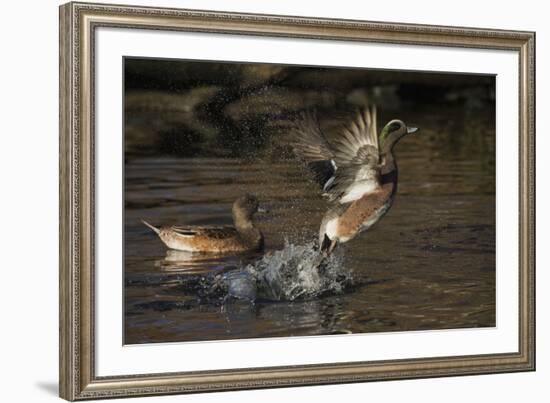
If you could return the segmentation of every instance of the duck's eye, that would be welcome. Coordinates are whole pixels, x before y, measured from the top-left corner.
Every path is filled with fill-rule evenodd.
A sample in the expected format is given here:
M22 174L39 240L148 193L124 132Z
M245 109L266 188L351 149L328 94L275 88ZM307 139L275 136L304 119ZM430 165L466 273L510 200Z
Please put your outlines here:
M391 124L389 128L390 133L391 132L399 130L401 127L400 123L394 122L392 123Z

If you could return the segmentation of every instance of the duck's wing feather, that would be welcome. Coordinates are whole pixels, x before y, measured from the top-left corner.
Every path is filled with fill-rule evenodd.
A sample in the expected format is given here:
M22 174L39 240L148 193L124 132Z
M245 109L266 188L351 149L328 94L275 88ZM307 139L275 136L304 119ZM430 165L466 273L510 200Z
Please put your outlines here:
M376 189L380 186L379 173L379 149L376 118L376 106L366 108L359 112L354 120L344 127L342 131L329 142L320 129L316 116L312 113L305 114L302 119L296 122L293 128L293 140L292 145L297 155L306 161L315 174L315 178L321 185L325 195L331 201L338 201L343 204L351 202Z
M308 162L330 160L333 158L333 154L327 141L320 128L316 114L312 111L303 112L301 119L294 122L292 129L292 145L296 153L302 158Z
M201 226L180 226L177 225L169 227L171 231L181 236L194 237L198 236L211 238L216 239L225 239L233 237L237 235L237 231L234 227L228 226L213 227Z
M359 112L354 120L348 125L331 141L330 146L333 153L333 160L336 168L333 177L328 180L324 188L325 193L329 200L334 201L338 199L340 203L347 203L360 198L364 195L378 189L380 185L380 160L376 121L376 107L366 108Z
M357 114L356 118L343 128L338 135L333 138L331 142L330 147L333 153L333 157L338 167L357 164L367 164L371 165L378 164L379 156L379 151L378 138L376 130L376 108L374 106L365 108Z
M324 189L324 195L332 202L337 201L342 204L346 204L359 199L365 195L378 190L380 187L380 174L378 169L367 165L353 164L338 168L333 177L328 180Z
M320 128L316 114L312 111L303 113L301 118L295 122L291 130L291 144L296 154L307 163L308 167L313 173L316 181L324 188L327 182L334 174L335 170L335 166L333 153L327 141Z

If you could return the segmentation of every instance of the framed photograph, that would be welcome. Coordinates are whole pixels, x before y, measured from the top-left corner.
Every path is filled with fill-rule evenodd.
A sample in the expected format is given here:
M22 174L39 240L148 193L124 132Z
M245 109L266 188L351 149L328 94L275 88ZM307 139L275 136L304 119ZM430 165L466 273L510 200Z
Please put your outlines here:
M60 10L60 395L67 400L74 400L523 371L535 370L534 259L535 33L528 32L78 3L67 3Z

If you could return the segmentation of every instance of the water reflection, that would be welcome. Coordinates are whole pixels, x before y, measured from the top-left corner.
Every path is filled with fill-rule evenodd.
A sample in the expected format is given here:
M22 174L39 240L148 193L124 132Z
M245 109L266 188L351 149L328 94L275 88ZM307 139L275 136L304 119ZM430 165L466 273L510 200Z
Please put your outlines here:
M195 271L199 273L204 272L205 268L215 271L217 267L220 270L229 269L240 266L242 262L254 258L255 254L232 255L212 253L196 253L174 250L167 250L164 258L156 260L154 264L159 270L167 272L190 272Z

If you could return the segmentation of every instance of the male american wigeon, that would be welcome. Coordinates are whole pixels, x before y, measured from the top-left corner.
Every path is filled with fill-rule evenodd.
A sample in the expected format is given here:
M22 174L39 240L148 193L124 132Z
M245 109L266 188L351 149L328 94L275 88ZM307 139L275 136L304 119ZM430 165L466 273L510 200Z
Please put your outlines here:
M396 162L393 153L393 148L401 138L418 130L413 127L407 127L403 121L395 119L387 123L378 135L376 127L376 108L372 106L365 109L337 135L329 140L322 132L316 117L313 113L306 114L293 127L293 148L298 155L306 161L315 174L315 178L323 187L323 195L328 198L330 206L322 221L319 234L319 245L324 254L330 254L337 244L347 242L379 221L390 209L396 192L398 179Z
M264 243L263 233L253 224L253 217L256 212L261 211L258 200L255 196L247 194L237 199L233 204L232 211L234 226L172 226L157 228L143 220L141 221L154 231L168 248L183 251L196 252L235 253L249 251L262 250Z

